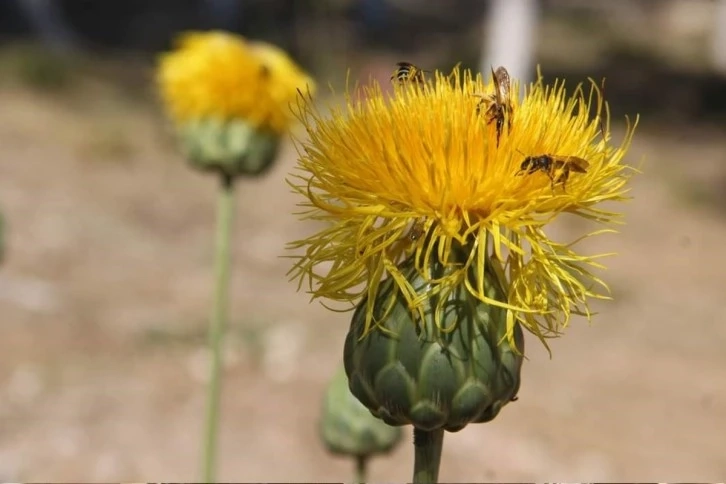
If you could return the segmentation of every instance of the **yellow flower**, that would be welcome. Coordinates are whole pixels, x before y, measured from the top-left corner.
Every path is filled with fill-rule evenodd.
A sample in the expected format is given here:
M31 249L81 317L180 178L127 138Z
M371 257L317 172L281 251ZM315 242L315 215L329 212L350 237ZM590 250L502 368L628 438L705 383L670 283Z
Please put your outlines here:
M526 90L523 101L514 96L511 131L505 127L497 147L496 124L477 112L477 93L493 92L494 86L456 67L448 77L438 72L422 88L410 83L396 88L393 96L387 99L376 82L364 88L361 98L348 98L346 107L332 109L331 117L324 117L307 101L298 105L310 139L301 144L298 172L288 181L306 200L300 204L308 209L303 218L326 222L326 227L312 237L289 244L291 249L304 249L290 273L302 283L307 279L312 297L354 303L368 294L366 330L381 324L372 318L373 301L383 278L391 277L413 312L420 312L431 296L448 294L462 284L477 300L508 309L506 338L513 344L514 326L519 323L542 339L559 334L574 313L591 317L587 300L602 296L595 286L608 287L589 271L599 256L577 254L570 244L551 241L544 229L559 213L567 212L607 224L617 221L619 214L597 207L603 202L624 200L631 169L622 163L635 127L629 126L622 146L611 146L605 105L595 84L587 94L580 86L568 95L562 82L546 87L540 79ZM572 172L565 186L552 182L546 172L520 173L524 157L544 154L574 156L590 161L585 173ZM429 283L417 291L399 270L399 263L414 254L416 271ZM508 296L502 301L487 298L484 273L487 264ZM430 270L431 250L439 250L438 261L451 267L448 275L437 279ZM449 262L453 246L468 248L466 263ZM511 92L519 92L516 80Z
M243 37L219 31L187 33L180 38L175 50L162 55L157 75L157 81L164 102L172 119L178 124L209 118L221 120L242 119L257 129L266 130L281 134L287 130L293 118L289 105L297 95L297 89L314 91L314 83L282 50L261 42L248 42Z

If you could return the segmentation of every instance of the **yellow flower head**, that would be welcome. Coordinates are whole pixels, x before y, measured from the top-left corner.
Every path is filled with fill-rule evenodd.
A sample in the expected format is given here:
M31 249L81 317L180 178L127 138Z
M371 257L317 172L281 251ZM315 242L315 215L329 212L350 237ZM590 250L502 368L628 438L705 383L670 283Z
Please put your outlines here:
M219 31L188 33L180 37L175 50L162 55L157 74L157 80L163 100L172 119L179 124L206 118L213 118L221 120L244 119L256 128L281 133L286 131L292 119L290 104L296 97L298 88L303 92L314 89L314 83L282 50L261 42L248 42L243 37Z
M477 300L508 309L507 337L512 342L514 324L519 323L542 339L556 335L566 326L572 313L590 317L588 298L601 297L595 286L607 287L588 271L598 256L577 255L571 245L550 241L543 228L563 211L606 223L616 221L619 214L597 208L602 202L624 200L630 170L622 162L634 130L629 126L622 147L611 146L607 110L595 83L587 93L580 87L567 94L563 82L546 87L540 79L526 90L523 100L517 99L518 83L512 84L511 111L502 125L501 139L497 143L497 123L480 100L493 93L495 85L483 83L482 76L455 68L448 77L438 72L421 84L409 82L396 87L392 97L386 98L376 82L364 88L362 98L348 98L346 107L333 109L330 118L320 115L308 100L299 106L310 140L301 144L298 172L289 182L305 199L305 218L327 222L326 228L311 237L291 244L291 248L305 248L290 272L302 282L307 278L312 296L354 303L365 295L374 296L383 278L391 277L413 311L419 311L428 299L463 285ZM432 251L438 251L438 260L445 264L454 245L469 248L466 263L453 260L446 276L436 279L428 267ZM414 255L417 271L429 284L416 290L397 268L401 261ZM487 298L485 265L507 294L505 302ZM366 327L376 326L369 303ZM540 157L538 163L523 163L527 157Z

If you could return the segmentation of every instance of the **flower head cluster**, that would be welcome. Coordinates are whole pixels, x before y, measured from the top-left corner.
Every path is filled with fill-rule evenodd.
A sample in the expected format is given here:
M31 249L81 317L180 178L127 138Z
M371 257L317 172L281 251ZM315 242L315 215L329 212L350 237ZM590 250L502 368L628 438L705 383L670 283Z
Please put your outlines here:
M308 100L300 102L300 117L306 125L309 139L301 143L298 170L288 182L304 197L304 218L326 222L325 228L310 237L290 244L292 249L303 249L290 273L301 281L307 280L312 296L355 304L368 295L368 329L380 323L373 318L373 300L383 278L392 279L414 313L435 297L443 301L453 291L464 286L477 300L507 309L507 338L512 341L515 324L520 324L542 339L559 334L574 313L590 317L588 301L608 288L590 271L599 256L577 254L572 245L550 240L544 227L564 211L604 223L616 222L620 214L598 208L603 202L624 200L631 171L623 162L635 126L630 126L620 147L611 146L607 110L596 83L567 93L563 82L548 86L540 79L526 89L521 101L516 95L519 86L515 80L500 138L496 121L481 106L482 99L496 102L496 85L457 67L448 76L438 71L421 83L405 82L395 87L393 96L386 96L376 82L364 87L361 98L348 97L346 105L323 117ZM403 260L412 257L425 286L414 287L398 268ZM503 289L504 300L489 299L486 285L493 282L485 274L485 267ZM431 271L431 257L449 267L443 277ZM465 261L450 254L465 248Z
M172 119L178 124L205 118L212 118L224 121L232 119L243 119L257 129L266 130L279 134L285 132L293 118L289 105L296 98L298 88L303 92L314 90L314 83L282 50L269 44L249 41L237 35L219 31L206 32L191 32L180 37L175 50L164 54L161 58L157 79L163 100Z

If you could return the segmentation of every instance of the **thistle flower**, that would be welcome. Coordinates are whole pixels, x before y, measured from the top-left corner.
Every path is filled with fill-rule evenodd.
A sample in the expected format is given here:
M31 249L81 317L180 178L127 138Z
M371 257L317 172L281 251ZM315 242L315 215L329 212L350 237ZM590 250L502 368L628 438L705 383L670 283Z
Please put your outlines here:
M307 280L311 296L355 305L366 296L365 334L386 318L373 319L373 299L386 276L392 280L395 288L382 305L389 308L398 295L404 297L409 309L421 316L432 299L462 287L477 300L506 310L506 339L512 344L517 323L542 339L560 334L574 313L590 318L589 299L603 297L608 287L589 270L602 267L596 260L602 256L577 254L572 244L552 241L544 227L562 213L570 213L606 224L618 222L620 214L597 207L604 202L625 200L630 169L622 163L635 127L629 126L622 146L612 147L605 105L594 82L587 94L581 85L568 95L563 82L546 87L541 78L527 89L523 101L513 98L513 123L497 147L495 125L477 112L477 93L492 92L494 86L456 67L448 77L438 72L422 88L412 84L396 88L394 96L387 100L376 82L364 88L364 101L348 97L347 107L333 109L330 118L324 118L308 101L298 105L310 139L302 144L297 173L289 181L293 189L305 197L303 218L326 222L328 227L309 238L291 243L291 249L305 249L290 273L302 283ZM574 156L590 161L586 173L571 174L565 186L553 184L545 172L521 173L523 158L543 154ZM400 263L412 255L416 273L427 283L416 289L399 268ZM484 273L489 269L505 294L501 300L487 296ZM446 268L446 276L431 278L431 254ZM464 260L449 260L456 246L469 247ZM441 312L437 312L437 325L442 329ZM601 230L586 235L580 239L608 231Z
M239 36L220 31L187 33L179 38L175 50L161 55L157 76L157 83L168 114L180 132L189 160L198 168L220 170L232 174L258 174L269 166L276 153L279 137L287 131L294 119L290 111L290 103L295 99L298 90L313 92L315 84L281 49L265 43L249 41Z
M290 272L302 284L307 281L312 298L323 298L355 308L343 353L350 390L371 412L391 425L413 424L415 453L414 482L436 482L444 431L459 431L470 423L491 421L507 403L516 399L524 355L524 329L542 340L559 335L575 314L591 319L590 299L606 297L607 286L591 272L600 256L578 254L571 243L556 242L547 235L546 225L565 212L606 224L618 223L620 214L598 207L604 202L625 200L630 169L622 162L634 130L629 125L621 147L610 145L608 110L595 83L588 92L581 86L568 93L561 82L547 87L541 78L529 87L521 101L513 96L507 109L479 110L481 99L496 103L495 86L457 67L448 76L439 72L420 83L402 82L388 99L375 82L365 87L360 98L347 97L347 105L323 117L307 99L299 103L299 114L310 139L300 143L298 170L288 182L304 198L302 218L325 222L325 227L311 237L291 243L291 249L303 249ZM491 113L507 117L495 123ZM584 235L580 239L609 230L605 229ZM511 92L520 92L516 80Z
M214 297L209 332L211 359L204 446L202 482L214 482L221 387L221 354L228 311L235 181L239 175L259 175L274 162L281 137L289 128L293 118L289 105L300 90L312 94L314 84L282 50L261 42L250 42L239 36L223 32L193 32L180 37L175 50L161 56L156 81L169 116L177 128L188 160L194 168L216 173L220 181L218 196Z

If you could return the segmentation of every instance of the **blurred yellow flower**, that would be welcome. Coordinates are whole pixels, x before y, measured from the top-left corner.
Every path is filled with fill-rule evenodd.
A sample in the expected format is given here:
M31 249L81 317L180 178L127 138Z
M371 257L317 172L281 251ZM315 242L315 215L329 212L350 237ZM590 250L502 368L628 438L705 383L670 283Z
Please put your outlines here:
M177 43L176 49L162 55L157 73L157 82L164 102L171 118L178 124L208 118L221 120L242 119L255 128L281 134L287 130L293 118L289 105L297 95L297 90L312 92L315 88L314 83L283 51L271 45L260 42L250 42L240 36L220 31L193 32L182 35Z
M588 299L605 296L596 289L608 287L587 269L600 266L595 255L576 254L571 244L552 241L543 228L563 211L607 224L617 221L620 214L598 208L602 202L625 200L628 178L634 171L622 162L635 128L629 124L623 144L615 148L610 142L607 110L595 83L586 94L581 85L568 95L562 82L546 87L540 79L526 90L523 101L513 96L513 124L497 144L496 126L477 112L478 93L493 92L495 86L457 67L447 76L438 72L421 87L411 83L396 87L393 96L387 99L376 82L364 88L361 98L348 97L347 106L333 109L330 117L323 117L308 100L299 104L300 114L310 139L301 143L298 171L288 182L305 198L303 218L327 222L326 228L308 238L291 243L290 249L304 249L290 272L295 279L307 280L312 297L354 303L367 295L366 330L382 324L372 319L374 301L382 279L391 278L413 312L421 312L426 302L438 296L442 303L455 288L463 286L480 301L507 309L507 339L512 343L516 322L542 339L559 334L574 313L589 318ZM585 173L571 173L566 185L552 183L546 172L520 173L524 158L544 154L580 157L590 162ZM428 283L416 289L399 269L400 262L414 256L416 272ZM487 298L485 265L505 291L506 301ZM449 257L453 246L466 247L468 258L464 264ZM431 253L448 269L443 276L432 273ZM397 291L389 291L390 306ZM520 92L516 80L511 92Z

